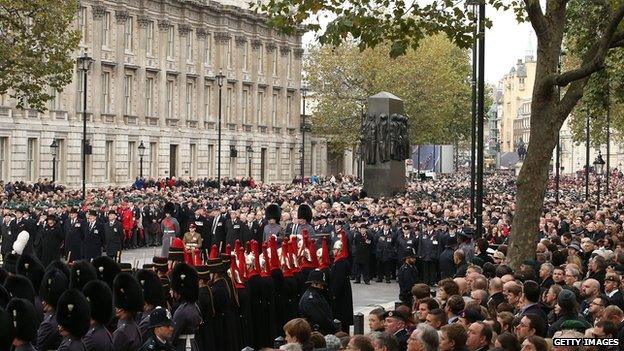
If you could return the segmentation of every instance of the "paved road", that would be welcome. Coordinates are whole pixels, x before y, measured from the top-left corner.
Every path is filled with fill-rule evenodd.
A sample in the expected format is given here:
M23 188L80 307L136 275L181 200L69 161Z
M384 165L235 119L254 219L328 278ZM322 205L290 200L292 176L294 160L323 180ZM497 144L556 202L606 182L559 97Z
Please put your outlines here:
M359 284L352 284L354 308L354 312L361 312L366 315L370 310L376 306L381 305L385 306L392 305L393 301L397 300L399 291L398 285L395 281L389 284L371 282L371 285ZM160 253L160 247L156 248L145 248L126 251L122 254L122 262L128 262L141 268L145 262L149 263L154 255Z

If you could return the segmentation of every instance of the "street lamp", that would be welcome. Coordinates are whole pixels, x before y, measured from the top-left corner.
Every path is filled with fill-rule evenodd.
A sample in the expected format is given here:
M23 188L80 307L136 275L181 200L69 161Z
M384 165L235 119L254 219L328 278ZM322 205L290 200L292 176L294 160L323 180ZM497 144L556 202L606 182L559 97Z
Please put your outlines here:
M560 178L560 167L561 169L560 162L561 147L560 136L561 132L559 130L557 137L556 151L555 162L555 173L556 171L555 178L555 199L557 206L560 202L559 198ZM559 56L558 69L558 74L561 74L561 69L562 57L566 55L566 51L562 49ZM557 85L558 100L561 99L561 87Z
M303 185L304 181L304 177L305 155L305 143L306 121L306 100L307 94L309 90L306 85L302 85L300 89L301 93L303 110L302 116L301 127L300 127L302 134L302 142L301 153L300 168L301 184Z
M52 143L50 146L50 152L53 158L52 163L52 183L55 183L56 179L56 160L58 153L59 143L58 145L57 139L53 139Z
M595 169L597 181L597 210L600 205L600 186L601 178L604 172L604 168L605 162L602 157L600 150L598 154L598 155L593 163Z
M84 200L86 195L86 156L88 152L90 155L90 150L87 150L86 128L87 122L87 73L90 69L94 61L85 51L82 56L79 57L77 61L77 66L78 70L82 71L83 75L83 128L82 151L82 200Z
M225 76L223 74L221 68L219 74L215 76L217 83L219 87L219 99L218 122L218 163L217 176L218 188L220 191L221 183L221 151L222 129L222 88L224 81Z
M252 160L253 150L250 144L246 146L246 151L248 160L249 176L250 179L252 176Z
M142 139L138 147L140 159L140 177L142 180L143 176L143 157L145 156L145 152L146 148L144 145Z

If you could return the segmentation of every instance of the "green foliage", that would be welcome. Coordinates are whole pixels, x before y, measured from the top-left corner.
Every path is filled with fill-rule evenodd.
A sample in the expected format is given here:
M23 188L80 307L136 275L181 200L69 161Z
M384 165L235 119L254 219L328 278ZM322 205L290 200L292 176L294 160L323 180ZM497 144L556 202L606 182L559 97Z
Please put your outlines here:
M403 99L405 112L409 117L411 142L416 144L435 143L453 143L467 137L470 131L470 79L471 67L467 51L460 49L442 36L424 38L417 50L408 49L404 55L393 59L387 55L393 44L381 44L376 48L360 52L355 42L349 41L335 48L315 46L310 49L305 65L310 87L317 102L313 119L315 133L328 137L328 142L332 151L341 151L358 142L362 109L366 98L381 91L388 91Z
M78 4L75 0L0 0L0 94L8 93L18 101L18 107L22 108L27 106L41 111L45 110L45 102L53 98L49 93L49 87L60 90L72 81L74 60L72 55L80 40L80 34L72 28Z
M591 145L596 146L606 143L607 117L607 110L610 110L612 136L622 141L624 134L624 71L620 68L624 67L624 49L616 48L609 51L605 60L605 68L591 76L587 83L583 97L570 117L570 122L573 140L578 143L586 141L586 120L588 115L590 119L590 135ZM564 62L564 66L574 66L596 40L596 36L613 11L610 6L618 6L623 0L613 0L608 4L601 2L588 2L580 0L572 0L568 5L568 16L569 22L566 29L565 44L570 53Z

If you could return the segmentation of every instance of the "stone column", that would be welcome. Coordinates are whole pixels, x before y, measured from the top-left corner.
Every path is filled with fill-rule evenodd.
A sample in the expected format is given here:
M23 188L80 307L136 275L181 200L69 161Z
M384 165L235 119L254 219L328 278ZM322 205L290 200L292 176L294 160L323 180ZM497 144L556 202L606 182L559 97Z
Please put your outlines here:
M369 197L377 198L382 197L390 197L405 190L406 179L405 174L405 161L399 161L391 160L384 163L377 162L376 164L371 165L364 163L364 181L363 188L367 193ZM394 113L403 114L403 101L393 94L386 92L381 92L368 98L368 115L386 114L390 115Z

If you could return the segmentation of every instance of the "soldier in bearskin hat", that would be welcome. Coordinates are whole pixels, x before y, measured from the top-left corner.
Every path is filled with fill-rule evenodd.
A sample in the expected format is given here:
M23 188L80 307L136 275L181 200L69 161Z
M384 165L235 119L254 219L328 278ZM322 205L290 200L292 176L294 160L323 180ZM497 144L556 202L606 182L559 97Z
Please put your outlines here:
M35 309L31 302L25 299L19 298L12 298L9 302L6 308L9 315L10 321L12 340L12 344L15 348L16 351L36 351L32 344L35 341L39 322L36 317Z
M115 314L119 320L118 327L113 334L113 342L114 350L119 351L136 351L141 347L142 343L141 333L135 321L136 314L143 310L144 302L143 292L140 284L131 274L123 272L117 275L114 281L113 287L114 305L116 309Z
M11 321L9 314L3 307L0 307L0 350L10 350L13 341L13 337L11 331L12 328Z
M92 264L86 261L82 260L83 261L75 261L72 266L70 276L70 289L82 290L85 284L92 280L97 280L97 274L95 269Z
M154 309L159 306L165 306L165 294L164 289L160 280L156 273L154 271L146 270L141 270L137 272L136 277L140 284L143 290L145 304L141 316L139 327L144 340L146 341L149 322L149 316Z
M45 271L44 267L37 257L29 254L23 254L18 258L16 266L16 273L25 276L32 282L36 291L40 287L42 279L44 275Z
M38 324L42 321L43 317L43 308L41 305L40 301L36 298L36 294L32 283L29 279L21 275L11 275L6 278L4 285L5 288L11 298L23 298L27 300L32 303L35 308L36 315Z
M114 278L121 272L121 270L117 262L113 258L106 256L101 256L94 259L92 263L96 271L97 277L99 280L104 281L112 290Z
M175 205L171 202L167 202L163 209L165 216L161 223L161 229L163 234L162 241L163 245L162 246L161 256L165 258L168 254L171 241L174 237L178 237L180 234L180 225L177 220L173 215L175 211Z
M311 224L313 216L312 210L310 206L304 203L298 205L297 214L298 223L294 224L292 230L292 235L301 235L305 229L310 237L315 234L314 228Z
M59 269L53 268L46 272L43 278L39 294L44 310L44 318L37 331L36 348L39 350L49 350L58 348L62 340L62 337L58 330L58 326L56 314L57 303L61 295L69 287L69 281L65 275Z
M198 277L196 269L184 263L178 263L173 269L171 276L171 286L175 302L179 304L173 316L174 328L172 339L172 344L177 351L188 350L198 351L199 349L194 336L202 322L201 313L196 303L199 295Z
M64 337L58 350L77 351L84 351L85 348L80 339L86 334L89 329L90 321L90 310L89 305L84 295L79 290L71 289L64 292L58 300L57 311L57 319L60 333Z
M269 204L265 210L265 216L268 222L268 224L264 226L263 233L263 238L253 238L259 241L264 241L268 240L271 235L281 236L282 229L280 225L281 213L281 208L276 204Z
M113 316L113 298L111 288L104 282L100 280L94 280L87 283L83 289L83 293L89 303L90 309L90 327L88 333L81 339L87 351L113 351L113 340L111 335L106 328Z
M46 221L46 223L41 230L38 236L40 242L38 246L38 254L44 267L48 266L50 262L60 259L61 252L61 248L64 238L64 234L58 222L57 217L53 215L48 215Z

